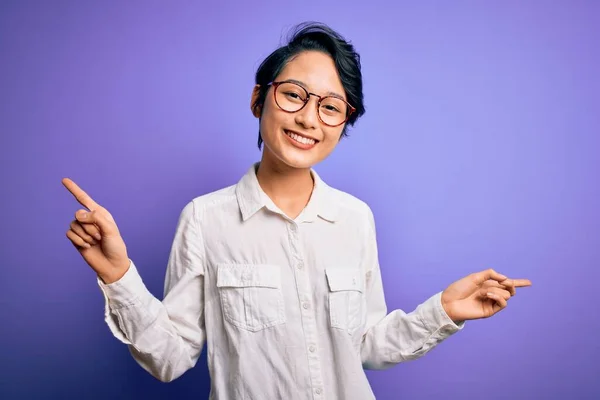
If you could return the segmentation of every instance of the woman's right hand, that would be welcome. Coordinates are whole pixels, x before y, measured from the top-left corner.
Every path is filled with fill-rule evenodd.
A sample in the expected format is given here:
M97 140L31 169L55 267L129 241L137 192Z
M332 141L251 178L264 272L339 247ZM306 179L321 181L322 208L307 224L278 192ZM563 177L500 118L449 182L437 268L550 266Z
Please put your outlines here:
M117 281L127 272L130 264L125 244L120 235L119 230L111 214L97 203L77 185L71 179L65 178L61 182L77 200L83 206L88 210L80 209L75 214L75 218L71 223L67 233L67 237L102 281L107 284Z

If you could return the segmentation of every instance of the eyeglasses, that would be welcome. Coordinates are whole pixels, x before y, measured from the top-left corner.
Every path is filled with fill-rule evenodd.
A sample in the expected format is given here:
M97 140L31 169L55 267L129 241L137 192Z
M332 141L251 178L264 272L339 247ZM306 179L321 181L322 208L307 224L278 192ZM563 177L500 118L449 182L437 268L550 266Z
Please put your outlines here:
M309 101L311 95L318 98L317 109L317 114L320 121L324 124L331 127L335 127L345 123L356 109L344 100L336 96L320 96L309 92L303 87L293 82L287 81L282 81L278 82L272 82L268 84L273 86L274 99L279 108L284 111L290 113L294 113L303 109Z

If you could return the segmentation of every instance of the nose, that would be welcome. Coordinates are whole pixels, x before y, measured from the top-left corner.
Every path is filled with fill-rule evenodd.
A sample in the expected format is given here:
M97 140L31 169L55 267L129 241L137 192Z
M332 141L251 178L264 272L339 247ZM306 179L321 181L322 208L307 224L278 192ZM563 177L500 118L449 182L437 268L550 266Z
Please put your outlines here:
M318 114L318 103L319 99L311 94L309 94L309 99L307 103L304 108L295 114L295 119L296 123L306 129L313 129L317 128L319 122L317 112Z

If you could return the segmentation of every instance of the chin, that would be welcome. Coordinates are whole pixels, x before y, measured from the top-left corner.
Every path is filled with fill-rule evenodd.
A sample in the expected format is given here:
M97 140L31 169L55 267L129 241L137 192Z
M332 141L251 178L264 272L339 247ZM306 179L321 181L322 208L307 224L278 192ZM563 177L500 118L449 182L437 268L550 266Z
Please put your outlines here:
M286 165L293 168L300 169L306 169L311 168L320 161L314 157L310 157L306 155L290 154L284 151L282 155L281 153L277 158Z
M311 168L327 157L330 151L325 151L328 143L328 140L322 141L317 140L316 143L298 143L290 138L283 130L280 134L273 136L267 135L263 136L265 149L269 154L264 155L279 163L291 168L298 169L306 169Z
M265 154L265 156L269 157L276 162L295 169L306 169L311 168L318 163L323 159L316 152L299 150L282 145L281 144L274 149L265 143L265 151L271 154Z

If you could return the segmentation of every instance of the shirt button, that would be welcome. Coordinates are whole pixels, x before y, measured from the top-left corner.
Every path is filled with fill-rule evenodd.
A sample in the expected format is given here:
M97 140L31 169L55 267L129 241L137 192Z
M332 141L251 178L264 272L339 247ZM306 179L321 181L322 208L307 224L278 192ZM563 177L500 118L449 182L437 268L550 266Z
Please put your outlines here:
M320 388L318 388L315 390L316 394L321 394L322 393L322 389Z
M293 223L290 227L290 229L292 232L296 232L297 230L296 224L295 226Z
M304 304L303 302L303 307L304 309L308 309L310 307L309 304L310 303L305 302Z
M302 263L298 263L297 266L298 269L302 269L303 268L303 264Z
M309 347L309 351L312 353L314 353L316 349L315 346L312 345Z

